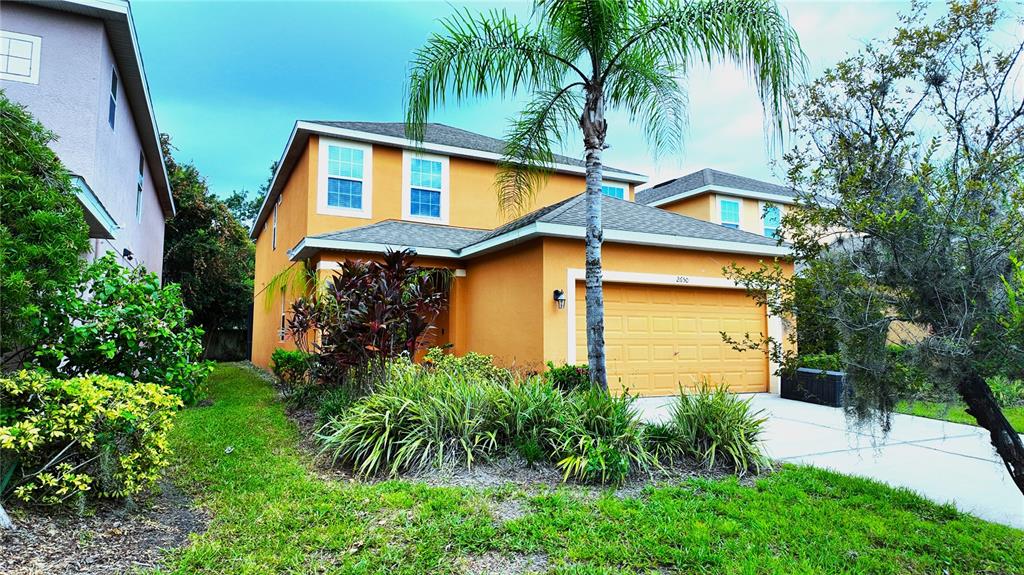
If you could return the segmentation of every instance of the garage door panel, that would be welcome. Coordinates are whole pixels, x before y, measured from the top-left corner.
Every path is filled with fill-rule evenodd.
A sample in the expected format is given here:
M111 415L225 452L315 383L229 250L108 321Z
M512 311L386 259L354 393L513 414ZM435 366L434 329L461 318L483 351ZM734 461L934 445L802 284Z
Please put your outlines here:
M766 332L766 321L763 309L759 308L740 290L606 283L604 287L606 312L606 346L610 387L615 390L629 389L631 393L650 396L676 394L680 385L691 388L705 378L714 384L724 382L735 392L767 391L769 363L763 354L752 351L738 352L722 341L721 331L738 338L747 333L757 334ZM577 286L576 348L580 363L586 360L585 302L583 285Z

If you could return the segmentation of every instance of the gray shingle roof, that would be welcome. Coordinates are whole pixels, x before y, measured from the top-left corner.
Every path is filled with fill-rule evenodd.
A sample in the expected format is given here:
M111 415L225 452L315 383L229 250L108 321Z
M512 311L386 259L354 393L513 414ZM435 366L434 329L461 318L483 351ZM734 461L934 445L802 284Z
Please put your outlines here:
M648 205L662 199L707 186L719 186L755 192L773 194L795 198L796 192L791 188L720 171L707 168L658 184L654 187L636 192L636 202Z
M424 248L435 248L456 250L467 245L474 243L490 232L482 230L412 222L387 220L365 226L311 236L313 238L355 242L406 246Z
M775 239L736 229L728 228L717 224L632 202L602 195L602 210L603 226L605 230L646 233L691 238L736 242L769 246L777 245ZM494 230L481 239L485 240L539 222L585 227L587 219L585 195L581 194L533 212Z
M425 127L424 142L501 154L504 150L505 141L480 134L438 123L428 123ZM405 138L405 124L401 122L361 122L339 121L308 121L316 124L371 133L390 137ZM555 154L555 162L563 164L582 167L586 164L580 159ZM643 174L606 166L607 169L626 174L643 176Z

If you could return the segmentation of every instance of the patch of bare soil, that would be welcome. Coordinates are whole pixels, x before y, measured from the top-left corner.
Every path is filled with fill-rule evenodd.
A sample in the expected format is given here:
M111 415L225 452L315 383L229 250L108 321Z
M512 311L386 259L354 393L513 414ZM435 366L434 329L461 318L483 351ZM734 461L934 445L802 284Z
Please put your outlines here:
M108 504L95 509L88 516L69 513L47 513L34 510L18 510L11 516L17 528L12 531L0 531L0 573L12 575L119 574L159 566L162 551L187 545L189 534L203 532L210 521L206 513L192 507L189 498L167 481L161 482L157 493L130 510L123 504Z
M546 571L548 567L548 559L546 555L540 554L531 554L527 555L516 553L506 555L492 551L482 554L472 555L461 559L459 566L462 573L466 575L523 575L531 573L541 573Z

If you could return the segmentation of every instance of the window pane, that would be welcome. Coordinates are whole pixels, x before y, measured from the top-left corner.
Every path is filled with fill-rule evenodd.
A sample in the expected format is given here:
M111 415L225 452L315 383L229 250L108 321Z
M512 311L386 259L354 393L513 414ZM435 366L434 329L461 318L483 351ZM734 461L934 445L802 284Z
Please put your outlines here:
M722 200L720 203L720 215L722 224L728 227L738 228L738 225L740 221L740 204L736 201Z
M411 188L411 200L410 211L411 215L440 218L440 210L441 192L423 189Z
M781 214L780 209L776 206L767 206L762 216L765 227L778 228L781 221Z
M429 188L439 190L442 188L441 177L442 166L441 162L414 158L410 161L410 182L413 187Z
M334 178L328 178L328 191L327 202L329 206L347 208L362 209L362 182L351 180L345 180Z
M359 149L350 148L339 146L329 146L328 151L328 175L348 178L359 179L363 179L363 151Z
M602 185L601 188L602 193L613 198L624 199L624 189L620 187L614 186L606 186Z

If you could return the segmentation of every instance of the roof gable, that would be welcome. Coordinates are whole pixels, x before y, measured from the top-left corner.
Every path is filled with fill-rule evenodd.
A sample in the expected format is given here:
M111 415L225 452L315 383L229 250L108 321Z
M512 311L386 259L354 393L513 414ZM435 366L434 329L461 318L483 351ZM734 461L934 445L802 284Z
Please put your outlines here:
M636 192L636 202L650 206L656 206L689 196L707 192L718 191L768 199L790 202L796 199L796 192L793 188L708 168L707 168L658 184L653 187Z

